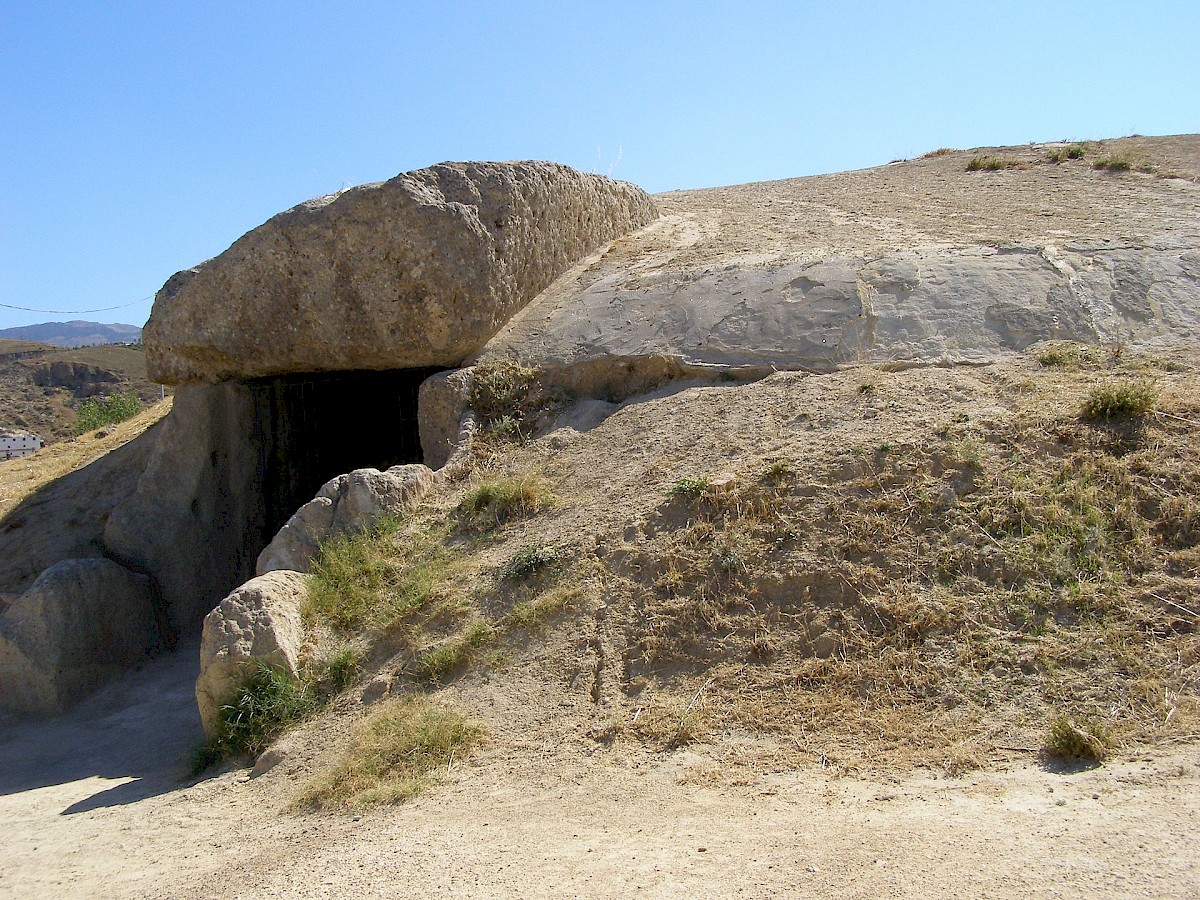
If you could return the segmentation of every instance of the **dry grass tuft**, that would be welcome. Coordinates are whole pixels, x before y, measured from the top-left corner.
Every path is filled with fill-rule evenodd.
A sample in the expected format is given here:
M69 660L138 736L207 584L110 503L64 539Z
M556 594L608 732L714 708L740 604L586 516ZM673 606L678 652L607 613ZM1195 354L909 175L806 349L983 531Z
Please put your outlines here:
M1116 419L1140 417L1153 411L1157 400L1157 394L1152 383L1144 381L1139 382L1125 381L1098 386L1091 391L1083 405L1081 412L1083 418L1090 421L1105 421Z
M496 477L484 480L468 491L456 509L461 523L476 527L500 526L511 520L525 518L549 509L555 503L555 498L546 480L538 475L526 473L521 475Z
M454 761L464 759L483 739L484 729L455 710L438 704L426 696L417 696L389 701L376 710L361 726L349 754L333 771L319 778L304 791L295 806L307 809L355 809L370 805L407 801L439 780L452 768Z
M1009 169L1019 169L1025 167L1021 160L1014 157L982 156L973 156L967 165L965 170L969 172L982 171L999 171Z
M496 359L482 362L473 368L469 396L469 403L486 427L505 421L520 422L537 408L539 400L537 389L538 370L510 359Z
M1064 147L1053 148L1047 152L1046 158L1049 162L1060 163L1070 160L1076 160L1083 159L1085 154L1085 149L1082 145L1076 144L1072 144Z
M1044 748L1044 754L1051 758L1088 760L1102 763L1107 757L1113 742L1108 730L1098 723L1086 720L1076 722L1063 712L1051 719Z

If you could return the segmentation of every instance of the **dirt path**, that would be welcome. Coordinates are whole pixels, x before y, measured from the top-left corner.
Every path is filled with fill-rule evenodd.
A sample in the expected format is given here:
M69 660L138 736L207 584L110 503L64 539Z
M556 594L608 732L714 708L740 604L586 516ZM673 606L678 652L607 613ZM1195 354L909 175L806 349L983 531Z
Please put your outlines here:
M190 698L193 653L163 660L94 697L66 718L22 728L7 722L0 741L0 897L208 898L473 896L822 897L992 896L1185 897L1200 895L1200 871L1191 831L1200 811L1200 747L1184 746L1074 774L1051 773L1032 763L957 779L916 775L893 780L833 777L819 770L756 778L736 786L705 786L715 772L712 747L647 757L602 750L589 757L556 748L494 749L454 773L450 783L405 807L350 817L281 814L280 780L233 772L187 787L180 782L199 732Z

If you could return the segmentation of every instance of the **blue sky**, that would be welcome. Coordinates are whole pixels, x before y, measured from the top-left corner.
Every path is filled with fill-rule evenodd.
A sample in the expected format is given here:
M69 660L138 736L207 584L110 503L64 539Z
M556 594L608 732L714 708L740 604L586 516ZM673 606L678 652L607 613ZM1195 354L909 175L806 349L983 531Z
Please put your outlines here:
M195 4L0 0L0 304L72 311L125 304L152 295L173 272L212 256L271 215L308 198L448 159L551 159L635 182L652 192L740 183L873 166L937 148L1200 131L1200 2L1183 2L852 2L466 2L208 2ZM149 314L149 300L110 312L49 314L0 308L0 328L73 317L141 324Z

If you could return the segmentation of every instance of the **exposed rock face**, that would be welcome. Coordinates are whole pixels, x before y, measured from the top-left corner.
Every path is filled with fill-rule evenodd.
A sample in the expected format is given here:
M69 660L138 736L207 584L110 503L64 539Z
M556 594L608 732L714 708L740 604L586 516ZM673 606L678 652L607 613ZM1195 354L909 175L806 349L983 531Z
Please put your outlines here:
M108 677L137 665L161 648L150 578L132 573L108 559L66 559L47 569L21 597L0 615L0 705L26 713L45 715L60 712Z
M259 447L255 445L255 398L242 384L184 387L177 392L171 414L164 420L153 452L140 479L136 493L112 511L102 536L107 550L127 566L153 576L164 600L169 637L194 627L233 584L249 579L266 524Z
M196 685L196 697L204 730L211 738L219 726L221 706L232 699L240 681L260 663L281 668L294 675L297 671L303 639L301 604L307 590L308 576L288 571L274 571L250 580L233 591L205 618L201 641L200 672Z
M65 387L71 389L77 397L88 397L119 384L120 378L114 373L101 368L83 363L58 360L41 366L34 370L32 379L35 384L44 387Z
M451 456L458 441L458 434L463 414L467 408L471 382L471 367L439 373L427 379L421 385L419 395L419 429L424 463L434 469L440 469Z
M1090 344L1200 340L1200 252L1021 247L967 252L915 252L874 259L835 257L817 263L686 273L648 285L622 277L597 281L555 314L549 341L506 340L506 347L530 347L541 365L567 365L589 356L668 357L690 366L786 368L828 372L848 364L888 362L985 362L1006 351L1019 351L1041 340L1072 340Z
M301 204L246 234L219 257L172 277L158 294L144 334L150 377L165 383L214 381L297 372L454 366L479 349L509 317L573 263L611 239L645 225L658 215L652 200L637 187L547 162L446 163Z
M323 486L315 498L303 506L293 515L259 556L256 569L258 575L277 570L308 572L321 543L332 536L370 528L381 516L398 513L421 497L434 482L434 473L426 465L412 464L389 468L385 473L375 469L361 469L336 477Z
M479 356L513 356L551 371L564 384L574 369L583 392L601 396L605 374L614 361L667 361L697 374L703 370L763 374L775 368L822 372L859 364L985 363L1043 340L1066 339L1087 343L1163 349L1194 344L1200 337L1200 184L1132 172L1117 176L1093 169L1088 160L1063 166L1047 162L1046 147L1005 148L1023 167L990 176L965 170L973 151L961 151L874 169L801 179L658 195L662 218L637 234L616 241L603 258L578 264L512 319ZM1171 168L1200 166L1200 137L1117 140L1089 152L1137 153Z

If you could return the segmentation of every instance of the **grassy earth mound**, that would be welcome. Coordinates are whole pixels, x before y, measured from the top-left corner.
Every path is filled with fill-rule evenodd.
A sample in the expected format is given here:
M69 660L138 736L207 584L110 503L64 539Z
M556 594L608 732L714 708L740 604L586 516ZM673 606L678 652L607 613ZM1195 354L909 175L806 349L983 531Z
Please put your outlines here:
M324 548L306 615L313 632L362 649L362 678L422 710L448 710L473 744L485 728L493 745L541 739L618 752L665 753L687 744L708 744L726 772L788 769L813 763L849 772L929 767L957 773L1028 752L1099 759L1129 746L1195 737L1199 723L1200 641L1196 603L1200 557L1200 382L1194 362L1076 348L1041 349L985 369L850 370L822 377L783 372L751 384L674 384L632 400L587 433L552 427L560 405L529 413L522 425L483 433L471 473L429 496L410 516ZM364 784L362 774L391 764L358 766L346 747L338 770L307 791L323 805L352 805L361 797L402 798L426 783L414 775L390 787ZM351 690L338 714L359 708Z

